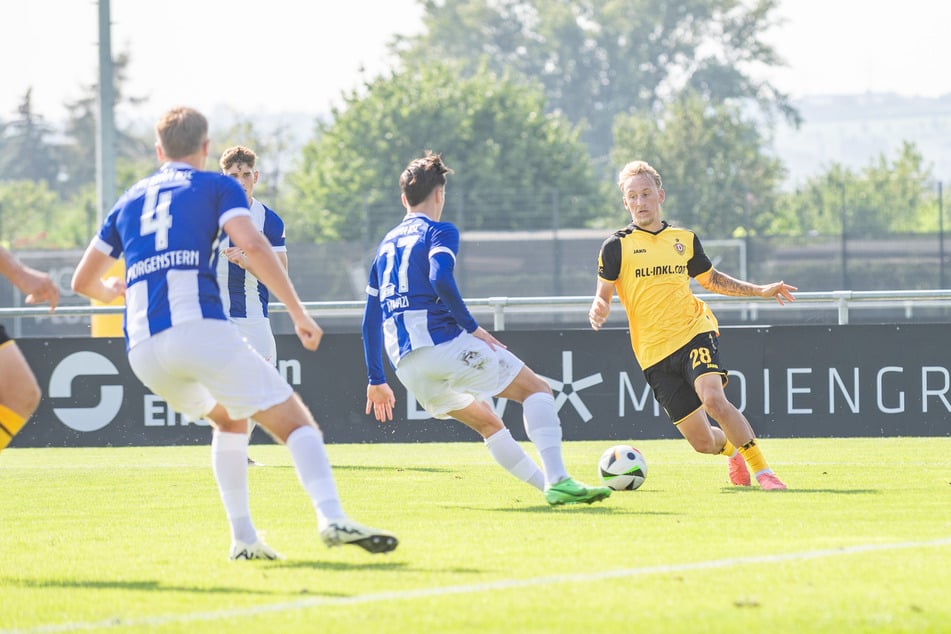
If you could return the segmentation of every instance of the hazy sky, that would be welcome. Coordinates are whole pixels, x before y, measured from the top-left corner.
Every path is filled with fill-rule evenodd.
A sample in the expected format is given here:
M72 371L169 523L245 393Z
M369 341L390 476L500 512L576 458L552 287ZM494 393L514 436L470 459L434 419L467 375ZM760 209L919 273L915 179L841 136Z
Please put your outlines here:
M132 54L127 94L150 98L145 108L158 112L174 104L189 104L208 111L221 104L239 112L325 112L341 92L358 86L361 66L372 76L385 68L385 44L393 33L411 33L419 30L421 11L414 0L164 0L159 4L135 0L112 0L112 51ZM789 21L767 37L791 67L771 73L770 80L793 96L893 92L904 95L935 96L951 93L951 75L943 67L951 57L951 2L936 0L782 0L780 12ZM51 120L64 115L62 104L83 94L82 87L97 81L98 14L96 0L3 0L3 16L0 22L0 59L4 59L0 92L0 118L10 117L28 87L32 86L35 110Z

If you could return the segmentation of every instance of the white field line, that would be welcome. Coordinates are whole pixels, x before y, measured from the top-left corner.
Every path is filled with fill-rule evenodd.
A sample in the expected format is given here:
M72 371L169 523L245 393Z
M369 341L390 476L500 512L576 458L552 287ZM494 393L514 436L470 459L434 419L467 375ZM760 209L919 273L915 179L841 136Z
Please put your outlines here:
M174 623L208 622L239 617L248 617L301 610L319 606L343 606L393 601L406 601L440 596L470 594L501 590L569 583L600 581L610 579L701 570L719 569L754 564L772 564L819 559L873 552L951 546L951 537L934 540L892 543L888 544L861 544L847 547L780 554L730 558L678 564L661 565L586 573L577 573L495 581L481 584L469 584L437 588L423 588L411 590L381 592L345 597L314 597L295 601L217 611L164 615L126 619L115 618L94 622L81 622L44 625L26 629L2 630L0 634L40 634L146 626L158 626Z

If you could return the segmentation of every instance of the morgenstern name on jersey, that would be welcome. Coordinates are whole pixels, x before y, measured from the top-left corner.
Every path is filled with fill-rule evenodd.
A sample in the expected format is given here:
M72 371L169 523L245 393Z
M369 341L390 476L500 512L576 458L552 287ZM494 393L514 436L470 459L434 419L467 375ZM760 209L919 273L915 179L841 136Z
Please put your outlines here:
M659 266L635 268L635 277L640 278L665 275L682 275L686 273L687 269L686 265L657 265Z
M128 267L126 278L127 286L140 277L157 271L180 266L194 268L198 268L200 254L198 250L174 250L155 255L136 262Z

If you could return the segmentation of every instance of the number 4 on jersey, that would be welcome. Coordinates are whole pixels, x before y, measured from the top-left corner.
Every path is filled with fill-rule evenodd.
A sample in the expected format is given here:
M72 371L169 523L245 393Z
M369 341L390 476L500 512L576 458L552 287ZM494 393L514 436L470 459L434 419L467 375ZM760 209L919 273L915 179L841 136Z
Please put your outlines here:
M140 236L155 234L155 250L160 251L168 248L168 232L172 224L172 218L169 212L171 193L167 191L160 193L158 187L152 187L147 190L140 222Z

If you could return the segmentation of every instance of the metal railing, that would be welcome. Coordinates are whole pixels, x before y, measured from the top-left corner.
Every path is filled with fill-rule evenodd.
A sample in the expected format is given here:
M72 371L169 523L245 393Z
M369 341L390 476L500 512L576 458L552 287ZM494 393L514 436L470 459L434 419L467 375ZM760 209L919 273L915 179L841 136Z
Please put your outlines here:
M934 307L951 308L951 289L938 290L838 291L797 292L793 306L799 309L836 310L838 325L849 324L850 311L859 308L900 308L910 317L917 308ZM467 298L466 303L474 313L492 313L494 331L505 331L506 316L515 313L548 312L555 308L566 312L587 312L593 296L562 296L558 297L505 297ZM696 295L716 309L731 309L745 312L743 321L755 321L760 313L784 308L771 299L726 296L713 294ZM304 302L304 307L318 317L323 316L362 317L364 301L320 301ZM85 316L119 314L125 309L121 306L66 305L57 308L55 314L62 316ZM0 322L8 318L49 316L48 306L28 307L0 308ZM276 313L286 312L286 307L280 303L270 303L269 310ZM613 306L620 305L615 296Z

